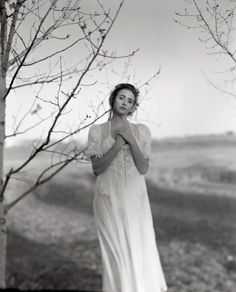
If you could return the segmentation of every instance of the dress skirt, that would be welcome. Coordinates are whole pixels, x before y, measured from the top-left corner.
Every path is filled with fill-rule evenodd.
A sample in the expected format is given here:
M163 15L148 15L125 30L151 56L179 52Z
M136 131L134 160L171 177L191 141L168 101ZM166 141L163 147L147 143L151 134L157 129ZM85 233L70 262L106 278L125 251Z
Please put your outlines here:
M111 169L104 174L98 177L93 205L95 221L97 228L101 250L103 270L103 292L159 292L168 291L163 273L157 247L150 205L144 177L134 170L129 175L125 177Z

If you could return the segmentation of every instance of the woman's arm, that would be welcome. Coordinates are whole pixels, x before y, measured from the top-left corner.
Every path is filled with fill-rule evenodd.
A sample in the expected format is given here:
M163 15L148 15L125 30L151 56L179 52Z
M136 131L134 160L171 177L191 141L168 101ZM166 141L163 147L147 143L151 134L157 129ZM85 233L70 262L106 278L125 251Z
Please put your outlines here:
M139 173L143 175L147 173L149 168L149 159L146 158L140 149L134 137L129 124L127 123L129 122L125 122L124 126L118 131L118 135L121 135L126 142L129 143L132 155L133 158L138 171L139 171Z
M130 144L130 147L133 158L138 171L139 171L139 173L143 175L147 173L149 168L149 160L144 156L139 147L135 139L134 142L135 143Z
M126 142L120 135L116 135L116 140L114 144L101 158L91 157L93 172L96 175L98 175L105 171L110 164L117 155L121 148Z

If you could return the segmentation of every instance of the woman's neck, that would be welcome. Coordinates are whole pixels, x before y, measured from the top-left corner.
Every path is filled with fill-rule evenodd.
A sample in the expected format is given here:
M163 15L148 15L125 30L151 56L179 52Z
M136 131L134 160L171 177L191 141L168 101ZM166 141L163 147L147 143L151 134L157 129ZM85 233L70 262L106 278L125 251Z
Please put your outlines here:
M126 121L127 120L127 116L125 115L120 115L122 116L113 113L113 115L110 121L110 124L112 129L119 128L123 125L123 121Z
M119 115L115 113L113 113L113 115L111 119L112 120L116 123L118 123L122 121L127 120L127 115Z

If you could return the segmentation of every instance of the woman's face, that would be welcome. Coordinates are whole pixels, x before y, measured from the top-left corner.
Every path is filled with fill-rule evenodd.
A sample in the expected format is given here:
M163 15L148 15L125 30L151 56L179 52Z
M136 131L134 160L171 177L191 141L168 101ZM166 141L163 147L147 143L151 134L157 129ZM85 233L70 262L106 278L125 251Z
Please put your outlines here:
M135 97L131 90L125 89L121 89L116 96L113 108L113 112L114 112L120 115L128 115L132 109L134 105L135 101Z

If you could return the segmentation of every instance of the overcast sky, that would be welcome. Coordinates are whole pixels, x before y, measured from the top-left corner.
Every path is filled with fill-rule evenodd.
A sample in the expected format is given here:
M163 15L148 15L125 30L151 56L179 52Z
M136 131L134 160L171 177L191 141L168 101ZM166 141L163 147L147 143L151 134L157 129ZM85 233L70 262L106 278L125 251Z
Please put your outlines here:
M199 33L174 23L175 12L182 10L186 3L180 0L167 0L163 1L153 0L140 1L134 0L126 0L115 24L105 44L105 49L116 49L117 53L125 54L139 48L138 52L133 58L130 73L134 73L129 81L140 84L148 79L160 68L160 73L148 94L142 102L138 110L137 121L144 123L150 127L153 137L158 138L170 136L179 136L201 134L221 133L235 129L236 121L236 104L234 99L220 93L209 85L202 71L209 75L214 80L219 81L219 75L211 73L217 68L223 68L227 61L222 58L217 61L215 57L207 55L207 51L198 39ZM100 90L108 96L109 92L105 84L113 85L126 80L121 80L119 76L107 73L98 78L99 82L94 89L88 89L88 94L83 97L83 106L73 110L75 116L87 110L89 101L93 96L93 102L97 103L94 98ZM7 115L9 124L12 114L16 114L20 105L19 94L24 96L25 104L30 103L30 89L11 95L8 101L8 108ZM110 5L117 6L118 1L106 1ZM34 133L30 133L31 137L38 134L34 130ZM94 1L89 1L91 6ZM77 56L70 55L73 59Z

